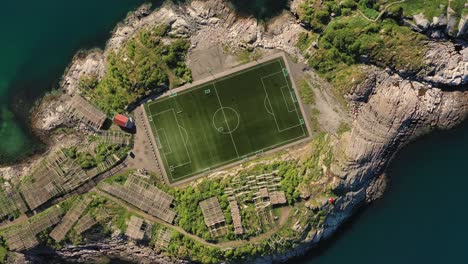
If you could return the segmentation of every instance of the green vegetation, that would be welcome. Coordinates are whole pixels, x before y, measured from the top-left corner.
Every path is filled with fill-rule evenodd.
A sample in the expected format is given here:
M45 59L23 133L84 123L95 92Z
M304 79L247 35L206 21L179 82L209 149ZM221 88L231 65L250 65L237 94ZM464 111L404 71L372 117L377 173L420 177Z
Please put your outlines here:
M106 178L103 182L110 183L108 184L117 183L123 185L131 174L134 173L134 170L129 170L127 171L122 173L116 174L110 177Z
M2 205L2 210L0 213L0 222L6 219L14 219L20 216L20 212L15 205L11 197L10 198L0 186L0 205ZM3 178L0 178L0 185L2 185L5 181ZM19 199L19 193L18 195L17 193L18 197ZM12 191L15 192L15 190Z
M303 103L309 105L311 105L315 103L315 96L314 92L308 82L304 79L302 79L299 83L299 93Z
M299 192L296 190L301 180L301 176L298 168L300 164L294 163L282 163L278 165L278 175L282 176L281 185L281 189L285 192L288 203L291 205L298 201L299 197Z
M185 65L185 57L190 44L187 40L173 37L168 35L168 25L161 25L150 29L143 30L135 37L129 40L121 50L115 53L111 52L108 57L107 72L103 79L99 82L95 76L85 76L80 80L79 85L81 90L92 98L95 104L105 111L108 115L112 116L115 112L123 112L128 105L136 101L141 97L154 93L162 91L165 89L178 86L183 83L192 81L190 69Z
M167 252L171 256L184 259L191 260L195 262L211 264L218 263L222 260L222 252L220 249L203 245L196 241L177 232L173 231L174 234L170 243L168 247Z
M172 190L170 193L174 195L177 206L176 210L179 217L176 224L188 232L196 235L208 241L213 240L204 222L202 212L199 206L199 202L214 196L218 197L222 209L227 220L231 218L228 206L228 200L227 195L223 194L223 190L227 185L227 180L216 179L212 180L205 179L195 188L190 186L185 189L180 189Z
M327 24L331 21L333 13L334 18L335 17L343 15L349 15L351 11L355 9L357 5L353 0L347 0L343 1L331 0L322 1L318 0L306 0L299 6L298 13L299 17L303 23L310 27L312 31L318 32L322 32L326 28Z
M416 72L422 68L423 64L423 55L422 41L426 40L423 35L413 32L408 28L397 25L393 20L389 19L385 20L381 23L374 23L357 16L356 17L346 18L332 22L324 33L320 41L321 49L312 56L309 62L317 71L329 79L331 79L336 75L335 71L357 63L362 60L368 59L375 64L405 71ZM398 54L402 56L393 55Z
M374 19L375 20L378 16L380 12L378 10L379 6L376 2L375 0L360 0L358 3L359 10L367 17L370 19Z
M310 155L304 163L303 168L303 172L304 176L301 183L306 185L314 182L320 179L324 175L323 166L329 168L333 160L333 155L332 148L329 143L329 136L324 133L320 133L311 141L311 148L312 150Z
M378 23L370 22L359 16L355 16L332 21L323 34L319 44L320 48L310 57L309 63L317 72L335 85L335 91L339 98L344 96L353 86L361 81L365 78L365 73L360 70L359 63L370 63L379 66L392 68L398 71L409 72L417 72L423 68L424 64L424 56L425 48L423 44L426 38L421 34L413 32L409 28L400 26L390 18Z
M164 166L170 181L180 181L196 174L222 166L278 147L307 137L308 133L298 103L294 98L291 79L284 75L285 63L282 58L277 58L235 74L216 80L216 84L212 81L181 92L173 96L168 96L146 104L145 109L148 114L154 137L158 143ZM308 101L313 99L308 93Z
M342 134L351 130L351 128L349 124L344 122L340 122L340 124L338 128L337 133L338 135L342 135Z
M406 16L410 16L422 13L422 14L431 21L432 17L439 16L442 14L446 14L449 4L449 0L432 0L430 1L405 1L401 3L396 4L395 6L403 9L403 14ZM466 10L463 5L467 2L464 0L451 0L450 3L450 8L455 11L455 16L460 17ZM391 1L396 3L396 0Z
M0 236L0 263L5 263L8 251L7 251L5 242L4 241Z
M119 145L105 142L97 142L95 148L91 151L74 146L62 149L65 155L70 158L75 160L79 164L82 169L87 170L93 169L106 160L106 159L115 155L120 158L124 157L127 153L131 147L123 147ZM100 140L100 137L88 137L88 143L92 143Z
M241 50L236 52L235 55L236 56L238 61L242 64L244 64L254 60L257 60L261 58L263 54L258 50L256 49L252 51L252 50L243 49Z
M342 12L347 13L352 9L356 9L356 3L351 0L341 1L328 0L323 2L318 0L306 0L299 6L298 13L299 17L303 23L310 27L312 31L318 32L322 32L330 21L332 16L340 16Z
M296 47L297 47L302 51L300 52L304 52L309 48L313 41L313 34L309 32L301 32L299 35L298 42L297 40Z
M310 32L305 32L300 34L297 46L308 60L310 66L316 70L320 75L332 83L335 88L333 92L341 102L345 105L344 95L365 78L365 73L360 65L365 64L370 64L385 68L389 68L402 73L415 73L421 70L425 65L424 58L426 37L404 26L400 26L397 22L403 15L408 16L423 13L429 20L433 17L446 12L449 0L423 1L405 1L401 3L391 4L398 0L387 1L381 0L348 0L344 1L332 0L306 0L298 7L298 13L300 20L310 28ZM318 43L318 49L306 50L310 42L310 35L314 32L321 34ZM451 6L459 16L464 10L464 0L452 1ZM370 21L378 17L382 10L385 10L384 15L375 22Z

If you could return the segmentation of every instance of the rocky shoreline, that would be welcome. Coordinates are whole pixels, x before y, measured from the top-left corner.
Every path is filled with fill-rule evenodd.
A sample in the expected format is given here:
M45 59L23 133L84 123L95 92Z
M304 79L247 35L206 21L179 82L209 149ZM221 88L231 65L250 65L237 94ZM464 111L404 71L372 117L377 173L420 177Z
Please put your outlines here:
M251 261L258 263L268 263L287 260L303 254L329 237L361 207L383 195L386 183L385 170L398 151L412 140L435 129L449 129L461 123L468 116L468 50L466 42L459 40L457 44L447 41L428 40L425 58L427 68L409 77L389 69L381 69L374 66L365 66L366 79L354 88L346 98L350 109L346 118L351 120L351 130L340 137L333 137L332 144L335 158L328 173L335 179L335 190L340 196L334 205L326 205L330 211L322 229L310 231L303 236L299 246L286 254L266 256ZM283 50L300 62L306 61L295 45L300 33L305 31L291 12L286 12L269 22L267 26L259 24L254 18L240 18L221 0L193 1L184 6L165 5L152 13L148 6L141 7L116 28L104 51L94 51L84 56L77 56L66 72L61 85L64 94L55 100L43 100L35 115L38 121L31 125L40 134L46 135L58 127L77 127L75 123L70 124L64 114L68 101L67 96L78 92L77 86L81 76L91 74L102 78L106 71L106 55L119 49L131 36L141 28L162 23L170 24L172 34L190 39L192 44L189 57L190 66L203 68L213 67L209 61L200 59L194 63L195 54L200 58L213 47L226 47L230 50L257 49L267 54L276 50ZM61 257L76 261L89 261L102 255L129 256L141 263L174 263L169 259L148 253L148 249L127 246L117 241L88 245L84 248L67 248L56 251ZM0 173L18 177L32 166L28 164L1 169ZM224 54L217 65L232 67L236 63L230 54ZM418 16L416 25L421 31L421 21ZM291 3L293 11L300 0ZM306 69L305 76L315 75ZM320 115L318 122L326 122ZM325 131L333 135L337 131ZM199 77L207 73L202 71Z

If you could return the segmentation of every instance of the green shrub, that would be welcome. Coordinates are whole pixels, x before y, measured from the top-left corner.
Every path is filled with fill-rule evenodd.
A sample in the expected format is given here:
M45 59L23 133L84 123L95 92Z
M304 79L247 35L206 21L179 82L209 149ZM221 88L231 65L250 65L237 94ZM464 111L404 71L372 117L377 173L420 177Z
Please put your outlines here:
M310 105L315 103L315 95L312 89L306 80L304 80L304 79L300 81L299 88L299 93L303 103Z
M184 82L192 81L190 69L186 66L185 61L186 55L190 44L186 39L171 38L167 36L169 27L166 25L160 25L153 28L140 31L138 35L128 41L122 49L115 53L111 52L108 57L106 74L98 84L95 77L84 76L80 82L80 89L86 94L91 97L95 104L111 116L117 112L124 112L127 106L142 97L166 89Z

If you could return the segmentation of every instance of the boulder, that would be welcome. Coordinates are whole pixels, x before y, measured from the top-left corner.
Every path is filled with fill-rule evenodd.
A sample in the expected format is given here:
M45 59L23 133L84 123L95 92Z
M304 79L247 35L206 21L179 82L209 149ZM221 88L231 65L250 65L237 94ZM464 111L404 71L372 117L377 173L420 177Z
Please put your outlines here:
M423 30L427 30L430 25L430 24L429 20L425 18L423 14L422 13L413 16L413 19L416 25Z
M437 17L433 17L433 20L432 25L435 27L446 27L447 23L447 18L445 14L441 14L441 15Z
M446 33L450 36L456 36L456 31L458 19L454 10L449 7L447 10L447 22Z
M459 22L458 29L457 37L459 37L463 36L468 35L468 15L463 15Z

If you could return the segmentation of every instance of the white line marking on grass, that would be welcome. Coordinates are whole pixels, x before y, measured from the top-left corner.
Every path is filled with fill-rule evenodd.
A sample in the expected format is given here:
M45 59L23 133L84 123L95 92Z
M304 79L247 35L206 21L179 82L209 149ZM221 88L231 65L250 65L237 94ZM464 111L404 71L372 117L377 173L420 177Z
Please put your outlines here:
M271 108L273 112L273 115L275 123L276 123L277 127L279 133L284 132L284 131L292 129L296 127L301 126L301 124L297 125L296 125L282 129L281 130L277 121L276 114L274 114L274 112L273 108L271 104L271 101L268 94L266 87L264 83L263 78L265 78L266 77L262 77L261 80L265 93Z
M178 126L180 135L181 135L182 141L184 137L183 136L181 130L182 126L179 125L181 124L179 124L177 116L174 110L172 109L173 114L176 120L176 122ZM187 142L184 141L184 145L186 150L187 155L190 161L189 163L193 162L191 161L191 157L188 150L187 146ZM188 139L188 133L187 135L187 141Z
M296 110L296 112L299 122L301 125L302 130L304 135L305 135L305 133L303 123L304 123L301 119L301 117L299 113L301 111L297 111L296 103L294 103L294 106ZM283 76L288 87L288 89L291 89L292 87L289 86L289 83L286 77L286 76L283 75ZM281 62L281 61L279 62L282 68L284 68ZM292 90L295 92L295 90L293 89ZM296 94L295 96L297 96ZM286 68L286 65L285 66Z
M158 132L155 132L159 135L158 136L157 138L161 146L160 149L163 149L162 142L161 144L160 137L162 134L160 135L158 131L161 130L162 130L163 133L167 143L168 143L168 140L167 135L164 128L162 128L155 130ZM172 149L170 145L171 144L167 144L168 148L169 148L169 152L163 152L163 154L167 155L172 153Z
M243 70L238 71L232 74L227 75L214 80L214 81L208 81L199 85L192 87L190 87L179 92L178 91L178 96L182 95L189 92L194 91L207 86L211 84L212 85L214 84L210 83L215 81L218 82L230 79L231 78L245 73L254 70L267 66L274 63L282 63L279 61L283 58L275 58L270 61L265 62L258 65L253 66ZM173 98L166 95L164 95L152 102L157 103Z
M171 150L172 151L168 153L162 152L162 156L163 156L166 162L171 178L174 179L173 174L174 169L180 167L187 165L192 163L191 157L189 153L187 145L188 143L188 134L185 128L180 125L176 114L174 109L170 107L170 109L165 110L158 113L153 116L156 116L171 111L173 116L174 116L179 132L186 151L187 156L189 161L175 165L171 165L167 156L173 154L174 154L172 150L171 143L170 145L168 140L167 140L168 144L167 144ZM156 129L156 131L162 129L165 134L165 129L163 128L159 128L161 129ZM182 132L182 131L183 129L186 136L185 138ZM167 138L167 134L166 137Z
M188 142L189 137L188 134L187 130L183 127L181 126L178 127L183 130L186 136L185 139L183 138L185 143L187 144Z
M260 78L264 79L262 78L268 78L274 75L280 74L281 73L282 74L284 72L280 71L278 72L277 72L264 76Z
M264 102L264 106L266 110L269 114L274 116L274 114L270 111L272 111L271 107L270 110L269 110L267 105L266 104L268 97L269 96L265 96ZM271 104L269 105L271 106Z
M214 81L213 83L213 87L214 87L217 98L220 105L221 110L224 116L224 117L228 130L231 131L231 130L227 121L227 119L222 105L216 86ZM239 153L238 152L237 147L233 138L232 133L233 132L229 132L229 134L231 138L234 148L236 152L237 157L239 157Z
M283 88L286 88L284 87L288 88L288 92L289 90L289 86L285 85L287 86L284 86L280 87L281 92L286 106L288 110L288 112L293 112L298 110L295 108L291 110L289 107L289 104L287 102L285 94L284 96ZM292 100L292 101L294 105L294 100Z
M227 134L233 132L238 128L240 121L240 114L234 109L230 107L222 107L218 109L217 109L213 115L212 120L213 125L216 130L220 133ZM224 113L224 109L229 109L233 111L236 114L237 118L237 123L235 128L231 130L227 123L226 116ZM223 111L224 118L227 126L228 126L228 131L224 131L223 127L218 127L215 122L215 118L216 114L220 111Z
M203 172L203 171L215 169L223 166L235 161L244 160L256 155L264 153L265 151L269 151L276 148L276 147L287 144L287 143L295 141L305 136L304 134L297 137L290 139L284 141L267 147L263 149L254 151L239 157L235 158L222 162L210 167L203 168L189 174L184 175L183 177L177 178L177 180L182 180L190 177L193 175Z

